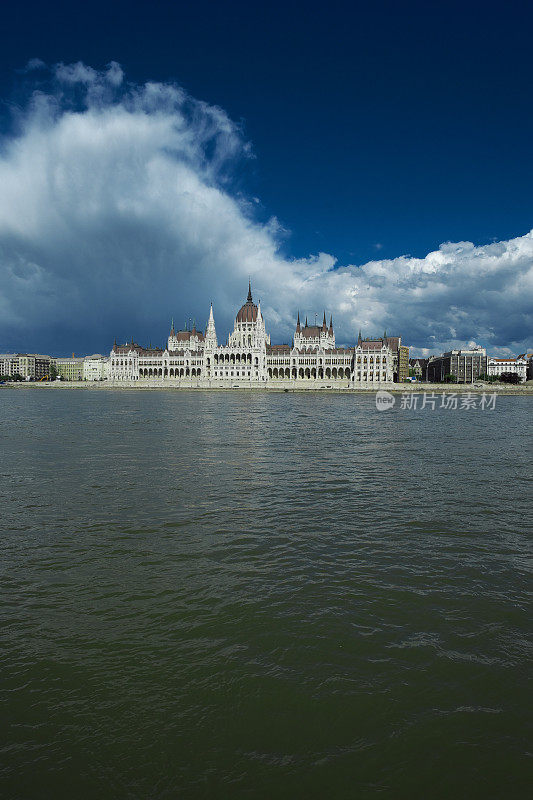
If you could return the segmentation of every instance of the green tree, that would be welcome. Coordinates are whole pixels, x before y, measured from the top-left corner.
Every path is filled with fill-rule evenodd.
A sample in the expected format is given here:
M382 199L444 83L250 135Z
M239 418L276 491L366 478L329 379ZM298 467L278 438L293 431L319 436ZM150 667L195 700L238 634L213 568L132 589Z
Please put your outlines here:
M517 373L509 372L503 372L500 376L500 381L504 383L515 384L519 384L521 381L520 377Z

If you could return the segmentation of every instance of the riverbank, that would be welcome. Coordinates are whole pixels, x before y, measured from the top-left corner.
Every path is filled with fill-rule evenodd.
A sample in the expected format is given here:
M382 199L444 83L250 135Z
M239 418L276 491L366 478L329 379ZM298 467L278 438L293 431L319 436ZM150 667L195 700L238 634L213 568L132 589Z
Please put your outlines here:
M182 390L195 391L237 391L296 392L319 392L353 394L365 394L385 391L393 394L414 393L482 393L496 393L500 395L533 395L533 380L520 385L482 383L474 384L461 384L397 383L352 387L345 384L333 385L310 385L306 381L272 382L267 385L257 385L241 383L222 385L211 385L207 382L133 382L120 382L104 381L100 382L80 381L75 382L61 381L51 382L7 382L0 385L0 389L41 389L62 390L69 389L95 391L105 391L114 390L137 391L163 390L168 391Z

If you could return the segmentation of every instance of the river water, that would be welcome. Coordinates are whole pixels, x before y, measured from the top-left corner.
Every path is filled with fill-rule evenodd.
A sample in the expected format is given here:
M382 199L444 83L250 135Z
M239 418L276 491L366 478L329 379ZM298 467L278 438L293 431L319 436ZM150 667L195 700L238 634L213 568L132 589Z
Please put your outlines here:
M531 397L498 397L495 410L376 410L372 395L175 391L94 391L28 388L0 390L1 601L0 612L0 794L4 798L524 798L531 791L529 706L531 547Z

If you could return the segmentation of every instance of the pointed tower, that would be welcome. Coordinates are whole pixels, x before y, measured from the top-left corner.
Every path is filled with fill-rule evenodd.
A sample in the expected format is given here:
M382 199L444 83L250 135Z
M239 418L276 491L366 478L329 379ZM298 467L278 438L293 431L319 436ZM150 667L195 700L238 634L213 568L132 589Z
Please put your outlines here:
M213 310L212 304L211 302L210 312L205 334L205 349L210 351L214 350L217 346L217 340Z
M251 282L249 278L249 288L247 298L247 302L248 302L252 303L253 301L251 289Z
M335 348L335 339L333 327L332 316L331 314L330 318L330 322L328 331L328 335L329 343L332 348Z
M305 324L305 328L309 327L308 326L308 320L306 315Z
M322 330L325 332L327 329L326 318L325 311L324 309L323 319Z
M170 336L174 336L175 334L174 323L173 316L171 322Z
M296 332L299 333L301 329L300 324L299 309L298 311L296 328Z

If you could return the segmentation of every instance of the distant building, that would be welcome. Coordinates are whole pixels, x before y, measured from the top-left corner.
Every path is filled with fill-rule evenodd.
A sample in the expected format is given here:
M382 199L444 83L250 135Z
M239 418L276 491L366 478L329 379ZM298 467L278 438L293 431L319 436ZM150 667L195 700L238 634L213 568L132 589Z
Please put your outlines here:
M445 353L440 356L434 356L429 358L427 366L427 378L429 382L444 382L447 376L453 376L457 383L471 383L487 373L487 359L486 350L480 347L476 347L469 350L453 350Z
M398 381L402 382L409 378L409 347L404 345L400 345L398 353Z
M83 367L84 359L80 357L63 358L59 357L52 360L56 368L58 377L59 377L67 381L79 381L83 380Z
M5 377L12 377L19 374L19 369L18 354L0 354L0 376Z
M395 382L402 382L409 377L409 347L405 346L401 344L401 337L397 336L387 336L386 331L383 337L374 339L370 338L363 339L360 330L358 338L358 343L363 345L374 342L379 343L389 349L392 355L392 376L391 380Z
M263 385L280 387L293 385L312 384L321 389L332 385L350 389L359 384L391 383L395 376L408 374L408 348L402 347L400 336L365 341L360 336L356 346L340 347L336 345L332 316L327 324L325 311L321 325L301 324L298 312L292 344L272 345L259 304L254 303L250 285L245 302L236 314L234 327L225 344L218 343L212 306L204 333L197 331L194 324L191 330L175 331L173 322L165 349L141 347L133 341L122 346L115 343L110 354L110 381L134 381L167 382L179 386L206 386L217 385L229 387Z
M12 377L19 376L26 380L40 380L49 377L51 359L50 356L37 354L5 354L0 356L0 375Z
M518 359L524 359L527 365L526 376L526 380L533 380L533 352L526 352L518 356Z
M352 374L352 383L354 387L360 384L376 384L393 382L394 378L395 354L385 339L373 340L364 340L359 337L354 356Z
M86 356L83 360L83 380L88 381L99 381L104 380L108 377L109 359L99 354L95 354L90 356Z
M497 358L489 357L488 361L487 374L491 377L498 377L504 373L518 374L521 381L525 381L527 378L528 363L525 357L520 357L516 358Z
M419 380L425 381L427 378L427 370L428 358L418 358L420 359L411 358L409 361L410 369L415 377Z

